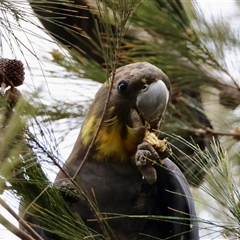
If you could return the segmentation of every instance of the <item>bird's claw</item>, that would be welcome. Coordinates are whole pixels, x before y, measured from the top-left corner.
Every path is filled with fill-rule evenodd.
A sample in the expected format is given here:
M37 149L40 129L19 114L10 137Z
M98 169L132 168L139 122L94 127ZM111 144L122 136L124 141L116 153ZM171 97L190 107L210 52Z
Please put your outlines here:
M135 161L136 165L139 169L143 177L148 183L149 184L153 184L157 179L156 169L153 167L154 163L159 162L160 160L160 158L158 154L153 147L149 144L145 142L139 145L138 146L137 151L135 155Z
M144 142L140 144L139 144L137 148L137 151L135 157L137 167L138 166L143 166L147 164L149 164L153 165L155 163L160 161L160 159L159 155L155 149L154 150L153 146L148 143Z
M148 150L144 150L140 149L136 152L135 158L136 164L136 166L140 167L147 166L145 165L149 164L149 159L151 158L151 154Z

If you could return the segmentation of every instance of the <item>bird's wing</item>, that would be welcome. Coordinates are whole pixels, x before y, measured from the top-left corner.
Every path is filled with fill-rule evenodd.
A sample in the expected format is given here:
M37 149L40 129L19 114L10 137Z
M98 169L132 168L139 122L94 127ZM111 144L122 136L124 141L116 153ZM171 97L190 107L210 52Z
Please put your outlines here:
M190 191L190 187L186 179L183 174L177 166L170 159L166 158L163 162L163 165L156 167L158 175L157 186L160 193L164 192L166 208L168 209L169 216L178 217L183 219L186 218L186 221L182 220L181 223L172 225L175 232L178 233L184 232L183 229L185 229L187 238L186 239L196 240L199 239L198 226L196 216L194 203L192 195Z

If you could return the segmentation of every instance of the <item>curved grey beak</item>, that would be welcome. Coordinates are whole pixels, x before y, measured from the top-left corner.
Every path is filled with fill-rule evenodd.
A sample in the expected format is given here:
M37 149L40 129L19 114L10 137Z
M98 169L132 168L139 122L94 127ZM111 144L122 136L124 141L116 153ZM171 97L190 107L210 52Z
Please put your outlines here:
M164 82L162 80L158 80L158 81L153 83L140 92L137 98L136 105L139 112L142 118L147 121L150 125L151 129L156 129L166 109L169 98L169 91L166 86Z

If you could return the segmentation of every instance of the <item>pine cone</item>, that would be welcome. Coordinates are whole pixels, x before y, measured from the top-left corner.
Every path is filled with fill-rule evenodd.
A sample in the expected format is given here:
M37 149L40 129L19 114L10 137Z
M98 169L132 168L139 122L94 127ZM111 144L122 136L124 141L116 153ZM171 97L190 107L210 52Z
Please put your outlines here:
M21 92L17 89L15 88L11 88L6 91L4 96L11 109L13 109L16 105L18 100L21 96Z
M22 85L24 78L25 73L24 72L24 68L23 63L19 60L13 59L9 59L4 58L0 59L0 84L2 84L4 82L7 86L16 87Z

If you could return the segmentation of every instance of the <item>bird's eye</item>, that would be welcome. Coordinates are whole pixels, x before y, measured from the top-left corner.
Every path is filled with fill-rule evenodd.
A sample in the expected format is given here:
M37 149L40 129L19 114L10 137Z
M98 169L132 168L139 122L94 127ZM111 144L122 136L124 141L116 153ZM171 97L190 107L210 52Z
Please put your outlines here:
M144 84L142 88L143 92L144 91L148 89L148 84Z
M124 94L125 93L126 93L128 87L128 83L124 80L121 80L118 84L118 88L119 92Z

